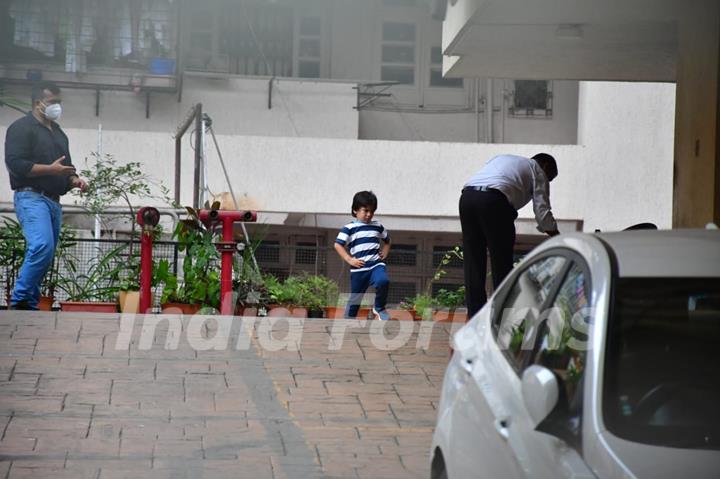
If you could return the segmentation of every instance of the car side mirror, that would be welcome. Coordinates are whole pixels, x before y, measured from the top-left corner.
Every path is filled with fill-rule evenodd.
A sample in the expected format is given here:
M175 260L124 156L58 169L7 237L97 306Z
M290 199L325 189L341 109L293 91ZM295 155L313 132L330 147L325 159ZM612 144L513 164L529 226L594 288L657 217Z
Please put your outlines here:
M523 372L521 384L523 399L525 405L533 422L533 428L543 421L557 405L559 397L559 388L557 379L552 371L546 368L538 365L532 365Z

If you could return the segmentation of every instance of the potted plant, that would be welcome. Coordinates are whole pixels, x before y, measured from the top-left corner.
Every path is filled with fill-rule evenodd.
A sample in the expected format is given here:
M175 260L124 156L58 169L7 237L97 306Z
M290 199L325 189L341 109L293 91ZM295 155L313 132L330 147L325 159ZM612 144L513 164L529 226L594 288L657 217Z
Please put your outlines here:
M127 245L122 245L105 252L98 247L96 256L92 258L85 271L78 271L75 261L66 261L64 266L70 274L58 279L56 287L67 295L68 301L60 301L61 311L112 312L117 312L117 297L120 274L124 266L121 260L121 252Z
M218 239L218 235L204 225L199 219L198 212L192 208L187 208L189 217L178 224L172 236L177 239L179 251L185 253L182 266L182 279L170 271L169 264L165 261L159 262L157 281L164 285L162 297L163 310L174 309L178 308L196 312L203 309L217 311L220 305L220 255L215 244ZM189 304L194 306L186 308L178 304Z
M62 224L61 229L53 262L41 285L41 297L38 306L39 310L51 311L55 300L55 291L60 278L62 265L69 262L77 265L77 260L71 251L77 244L75 233L67 224Z
M135 250L134 241L136 237L137 224L136 209L131 200L139 201L144 200L161 200L165 203L173 204L169 197L169 190L163 185L144 173L141 164L137 162L132 162L122 165L117 162L112 155L106 154L101 158L99 154L92 152L91 156L94 160L90 165L87 158L88 167L80 172L81 176L85 177L88 183L88 188L84 191L79 192L79 204L90 213L101 218L106 215L106 210L111 206L121 201L128 209L128 213L121 215L129 222L131 227L130 234L131 238L128 256L133 257ZM154 194L150 188L154 186L160 189L160 195Z
M307 310L300 307L302 301L303 287L301 282L298 277L288 277L284 282L271 275L265 275L264 280L268 292L270 303L268 309L269 315L288 315L304 317L307 315Z
M465 303L465 287L461 286L455 291L443 289L439 290L434 299L434 303L443 310L433 311L433 320L440 322L463 322L467 321L467 312L456 312L457 309L463 307Z
M261 310L265 310L270 300L268 291L264 282L262 274L255 259L255 252L262 242L264 234L260 234L250 243L243 245L242 254L238 257L234 257L233 266L234 277L233 280L233 290L237 296L235 312L236 315L256 314Z
M308 317L313 318L322 318L324 313L328 318L337 317L338 309L339 290L337 284L331 279L321 275L314 275L306 274L299 277L301 284L301 295L300 302L308 311Z
M20 224L16 220L3 216L0 228L0 265L4 270L5 279L6 304L10 304L10 296L19 270L24 258L25 250L25 242Z
M428 294L419 294L411 298L405 298L401 304L401 308L403 307L408 310L413 310L415 313L415 320L428 320L432 319L432 314L435 303L433 298Z

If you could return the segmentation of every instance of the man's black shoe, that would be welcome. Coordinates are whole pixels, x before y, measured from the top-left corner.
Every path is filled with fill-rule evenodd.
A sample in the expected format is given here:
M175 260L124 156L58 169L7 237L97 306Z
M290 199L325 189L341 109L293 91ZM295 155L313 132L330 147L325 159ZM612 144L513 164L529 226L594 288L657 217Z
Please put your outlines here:
M17 310L30 311L35 310L25 301L20 301L20 302L8 305L8 310Z

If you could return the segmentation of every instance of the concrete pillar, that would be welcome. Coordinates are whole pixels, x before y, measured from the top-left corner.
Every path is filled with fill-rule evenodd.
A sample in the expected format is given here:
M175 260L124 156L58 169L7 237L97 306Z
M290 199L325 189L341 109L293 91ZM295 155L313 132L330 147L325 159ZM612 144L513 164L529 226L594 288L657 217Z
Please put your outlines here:
M674 183L673 202L673 228L704 227L709 221L720 225L720 23L720 4L715 0L691 0L684 2L680 10L679 35L679 50L677 70Z

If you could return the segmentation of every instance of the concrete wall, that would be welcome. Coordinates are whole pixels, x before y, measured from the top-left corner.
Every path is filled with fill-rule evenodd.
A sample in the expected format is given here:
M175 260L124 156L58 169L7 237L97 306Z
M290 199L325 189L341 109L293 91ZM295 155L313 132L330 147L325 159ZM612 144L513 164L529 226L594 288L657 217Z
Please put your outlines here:
M580 145L513 145L425 142L363 141L333 138L301 138L219 134L218 138L236 193L243 198L243 206L277 212L346 214L353 194L360 189L373 189L379 196L379 215L398 215L421 221L444 217L453 222L457 214L457 201L462 184L493 155L507 152L528 155L545 150L558 159L560 175L552 185L552 203L558 219L584 220L584 230L614 230L647 220L666 228L671 225L673 100L674 85L659 84L584 83L580 90ZM173 186L174 144L170 132L112 129L106 127L103 136L104 150L122 160L142 161L150 174ZM71 152L79 166L84 157L96 149L97 134L94 129L73 126L72 112L76 105L68 103L68 116L63 124L71 140ZM192 199L192 151L185 141L182 183L182 203L189 204ZM228 190L217 159L212 151L209 156L209 187L215 192ZM0 177L0 202L12 201L7 178L5 172ZM530 205L520 212L520 217L532 221L532 211ZM1 135L8 123L8 113L3 111Z
M123 91L104 91L100 92L99 116L95 116L96 100L93 90L63 89L64 112L62 122L64 128L96 129L99 122L105 130L154 132L162 132L166 137L174 133L195 103L203 102L203 108L214 120L213 126L217 134L321 137L357 139L359 124L357 111L353 108L356 104L356 93L353 82L336 82L290 79L275 79L273 83L272 108L268 108L269 78L193 73L185 75L181 103L175 93L153 93L150 98L150 118L146 118L146 95ZM5 87L4 95L29 101L29 87ZM20 114L3 107L0 111L0 124L7 125Z

